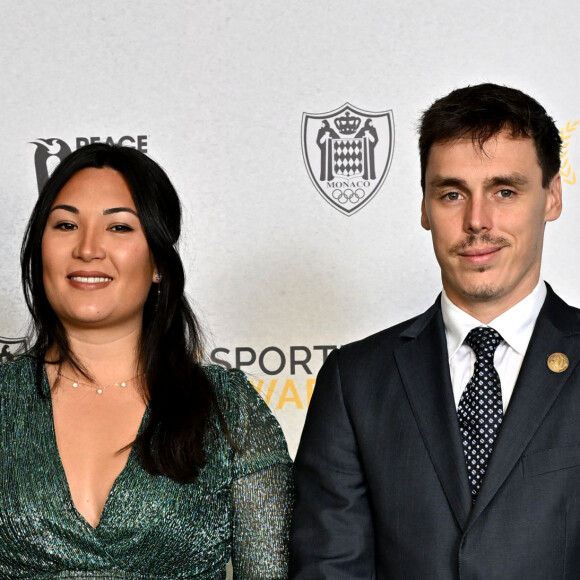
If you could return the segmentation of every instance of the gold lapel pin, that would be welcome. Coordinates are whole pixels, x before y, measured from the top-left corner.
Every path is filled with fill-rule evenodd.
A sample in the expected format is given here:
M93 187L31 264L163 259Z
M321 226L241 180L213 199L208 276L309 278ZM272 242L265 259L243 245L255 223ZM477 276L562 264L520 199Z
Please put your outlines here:
M557 373L561 373L567 369L569 365L569 361L567 356L562 353L557 352L552 354L548 357L547 362L548 367L552 372Z

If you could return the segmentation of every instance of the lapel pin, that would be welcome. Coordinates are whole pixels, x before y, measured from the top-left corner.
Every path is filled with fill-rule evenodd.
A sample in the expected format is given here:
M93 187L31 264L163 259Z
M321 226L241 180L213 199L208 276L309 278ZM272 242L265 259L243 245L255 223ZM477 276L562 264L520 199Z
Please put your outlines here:
M564 371L568 368L569 364L568 358L565 354L557 352L552 354L548 357L547 362L548 367L552 372L556 373L560 373Z

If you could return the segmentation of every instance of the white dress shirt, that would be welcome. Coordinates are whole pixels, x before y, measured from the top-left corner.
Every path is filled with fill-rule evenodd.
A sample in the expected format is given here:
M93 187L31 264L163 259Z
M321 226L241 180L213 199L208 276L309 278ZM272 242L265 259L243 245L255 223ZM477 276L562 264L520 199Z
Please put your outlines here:
M546 296L547 292L545 283L541 280L530 294L514 306L487 324L483 324L453 304L443 290L441 300L442 314L445 327L451 378L456 408L464 389L472 375L476 358L472 348L463 343L467 335L473 328L480 326L490 326L502 335L503 341L497 348L494 358L494 364L500 378L504 414L510 401L515 385L537 318Z

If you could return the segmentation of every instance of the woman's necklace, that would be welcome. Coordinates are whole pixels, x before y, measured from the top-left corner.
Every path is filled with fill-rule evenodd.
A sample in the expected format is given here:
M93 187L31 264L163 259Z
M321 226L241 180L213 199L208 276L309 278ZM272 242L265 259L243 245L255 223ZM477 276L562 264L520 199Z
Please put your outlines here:
M101 385L94 383L82 381L79 379L73 379L63 374L59 368L56 376L55 383L57 383L62 379L66 379L71 382L73 388L78 388L81 384L95 391L99 395L103 394L105 389L111 387L115 387L126 388L129 383L134 380L142 376L142 373L135 376L129 379L114 383L106 385Z

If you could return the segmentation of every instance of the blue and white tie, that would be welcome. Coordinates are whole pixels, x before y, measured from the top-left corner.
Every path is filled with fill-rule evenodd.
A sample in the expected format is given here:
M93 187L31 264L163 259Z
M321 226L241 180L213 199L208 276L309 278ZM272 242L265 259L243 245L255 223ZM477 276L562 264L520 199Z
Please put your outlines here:
M457 412L473 502L474 502L480 489L497 434L503 418L503 410L501 388L499 376L494 366L494 353L503 339L497 331L488 327L477 327L470 331L464 342L472 348L476 356L473 375L466 386L460 399Z

